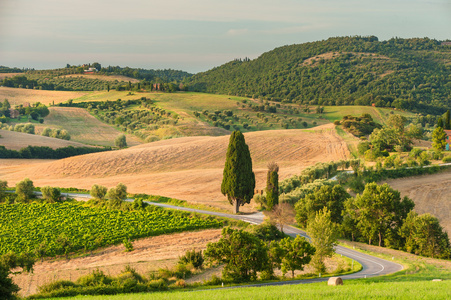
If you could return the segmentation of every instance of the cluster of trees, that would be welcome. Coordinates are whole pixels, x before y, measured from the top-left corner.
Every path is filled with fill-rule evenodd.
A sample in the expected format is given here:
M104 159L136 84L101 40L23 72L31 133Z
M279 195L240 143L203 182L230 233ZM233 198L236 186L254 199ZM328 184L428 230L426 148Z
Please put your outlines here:
M31 120L40 121L40 123L43 123L43 118L49 114L49 110L47 106L39 102L37 102L25 108L22 104L16 106L15 109L19 111L19 116L28 116L28 120L31 121ZM10 110L11 106L8 100L6 98L0 105L0 122L5 123L10 122Z
M342 120L333 122L336 125L342 125L344 129L348 131L355 136L359 137L363 137L372 133L375 128L379 129L383 126L375 122L374 122L370 114L363 114L359 117L354 117L350 115L344 116Z
M381 128L377 128L369 135L369 141L364 141L359 144L358 147L359 154L364 155L366 159L373 161L382 156L388 156L388 152L399 151L397 152L410 151L412 148L412 139L421 139L423 136L423 132L420 127L413 125L405 128L406 118L397 114L392 114L388 119L387 124Z
M433 148L439 151L445 150L448 143L447 140L447 135L444 129L449 130L451 129L451 125L450 112L448 109L445 114L440 118L438 119L437 126L433 132L432 135L432 144Z
M19 150L19 151L14 150L6 149L6 147L0 145L0 158L11 158L34 159L60 159L74 156L107 151L111 151L110 147L99 148L89 147L75 147L71 146L54 149L46 146L28 146Z
M41 134L43 136L51 137L66 140L70 140L70 134L65 130L46 128L48 127L44 128Z
M36 199L35 188L33 182L29 178L25 178L25 179L17 183L15 187L15 193L7 193L5 192L8 186L6 181L0 181L0 202L6 202L10 204L15 203L28 203ZM39 189L42 194L42 199L48 203L61 202L61 190L58 188L47 186L45 186Z
M450 104L449 66L445 64L451 48L441 45L440 41L428 39L404 39L394 38L380 43L376 37L340 37L316 42L281 47L268 52L253 60L235 60L206 72L196 74L188 80L190 90L244 96L279 101L317 105L375 105L383 107L393 107L406 110L427 112L433 114L442 113ZM327 53L335 53L331 59L322 58L321 55ZM306 59L316 58L313 64L305 64Z
M354 240L402 250L425 256L444 258L449 258L451 254L448 235L440 225L438 219L428 214L420 216L413 212L414 202L407 197L401 198L400 193L386 184L380 185L373 182L366 185L362 193L353 198L340 185L330 186L323 186L298 201L295 206L297 223L307 229L317 213L324 209L330 211L331 221L337 225L342 235Z
M70 100L64 103L59 104L59 106L70 107L78 107L85 108L92 113L97 116L97 118L106 123L117 126L121 131L134 134L144 140L150 142L152 138L157 138L151 132L167 125L177 125L179 118L177 114L167 111L156 106L151 99L142 96L140 99L132 100L124 100L118 99L115 101L99 101L79 102L75 103ZM124 147L117 144L118 147Z
M204 255L210 263L225 263L222 275L223 280L233 282L244 282L256 280L259 272L262 279L269 279L274 278L274 268L280 268L284 275L289 271L294 275L294 270L303 270L304 266L310 262L316 250L305 238L298 236L294 239L287 237L278 241L265 241L251 233L243 230L237 230L227 227L222 229L222 238L217 242L208 244ZM274 226L272 225L263 225L266 226Z
M0 129L19 132L30 134L35 134L35 126L32 124L18 124L14 125L0 124Z

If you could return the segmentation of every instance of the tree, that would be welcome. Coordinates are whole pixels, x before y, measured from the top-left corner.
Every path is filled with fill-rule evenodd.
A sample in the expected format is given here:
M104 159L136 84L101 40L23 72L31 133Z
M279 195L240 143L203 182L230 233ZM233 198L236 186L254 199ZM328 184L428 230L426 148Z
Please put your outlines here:
M17 299L16 295L20 289L13 281L10 275L12 269L15 269L19 267L22 269L19 273L28 272L32 271L35 260L29 253L24 253L17 255L14 253L10 252L1 256L0 257L0 297L5 300L12 299Z
M204 256L211 262L218 262L226 264L222 273L224 279L239 282L248 281L257 279L257 272L267 271L270 267L266 245L259 239L251 233L241 230L235 230L228 227L222 228L222 236L218 242L214 243L208 243Z
M115 146L116 146L121 149L127 147L126 138L124 134L122 134L118 136L115 140Z
M254 194L255 182L255 176L252 170L252 162L249 149L245 142L244 135L239 131L234 131L230 137L229 144L226 155L226 160L223 175L223 180L221 186L221 191L223 195L226 195L230 203L234 208L234 212L238 214L240 206L250 202Z
M448 235L439 222L437 218L429 214L425 214L419 215L412 210L408 215L400 231L400 235L406 240L404 248L407 251L419 255L428 256L434 258L449 258L451 254L450 249L450 243Z
M6 190L8 186L7 185L7 181L4 181L0 180L0 202L2 201L5 196L5 190Z
M324 273L325 269L324 258L333 256L334 250L334 246L336 245L338 236L337 228L336 224L332 221L331 216L331 210L330 212L326 206L322 210L318 211L313 219L309 223L307 230L311 239L311 244L315 247L316 251L313 259L313 263L316 270L320 273Z
M41 188L41 190L43 198L48 200L52 202L60 202L61 200L61 193L60 189L53 187L47 186L45 186Z
M361 196L358 194L356 198L351 201L351 205L347 205L348 212L355 221L357 227L362 235L367 238L371 245L372 240L377 238L379 242L379 246L383 246L385 240L390 243L395 243L397 238L398 231L407 215L414 208L414 202L405 196L402 200L399 192L391 188L388 184L378 185L375 183L367 183Z
M20 202L26 202L30 199L34 197L34 187L33 183L30 179L26 178L24 180L16 184L16 190L17 200Z
M104 199L106 194L107 194L107 188L104 186L102 186L95 184L91 187L90 194L90 195L96 199Z
M406 118L398 114L392 114L394 115L390 115L387 121L387 124L391 127L395 129L399 134L403 134L404 130L404 127L407 120Z
M267 179L266 194L266 209L270 211L276 205L278 205L279 201L278 178L278 174L279 166L275 163L273 162L268 165Z
M107 192L106 196L109 200L111 208L112 207L120 207L121 203L127 198L127 188L124 184L120 183L114 188L112 188Z
M432 146L435 150L439 150L440 151L445 149L447 143L446 140L447 135L443 128L438 126L438 127L435 128L432 134Z
M296 212L296 220L299 226L306 228L308 221L315 217L316 213L325 207L327 207L331 215L332 221L338 224L342 222L342 212L344 208L344 203L350 196L341 185L330 186L328 185L324 185L312 194L308 194L297 202L295 206Z
M292 278L294 278L294 270L303 270L304 266L311 261L312 257L315 253L315 247L310 244L305 238L298 235L295 239L290 238L288 237L283 239L278 243L281 250L281 268L284 275L287 271L291 271L292 275Z
M286 203L281 203L276 205L275 205L271 211L267 213L271 221L272 222L279 226L280 229L283 233L283 229L284 225L288 225L294 221L295 213L292 206L290 204Z

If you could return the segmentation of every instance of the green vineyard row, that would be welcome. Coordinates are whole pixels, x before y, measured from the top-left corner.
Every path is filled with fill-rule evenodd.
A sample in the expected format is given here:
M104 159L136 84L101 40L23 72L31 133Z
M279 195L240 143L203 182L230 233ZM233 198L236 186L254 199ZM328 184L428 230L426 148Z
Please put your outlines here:
M129 211L109 210L84 206L82 203L64 202L66 203L40 204L8 204L0 205L0 255L12 251L17 253L26 252L32 252L39 248L45 248L45 256L53 256L83 249L88 250L93 250L99 247L121 243L126 239L132 239L184 231L218 227L223 226L220 221L209 218L203 219L189 213L166 210L161 208L150 206L143 210L135 211Z

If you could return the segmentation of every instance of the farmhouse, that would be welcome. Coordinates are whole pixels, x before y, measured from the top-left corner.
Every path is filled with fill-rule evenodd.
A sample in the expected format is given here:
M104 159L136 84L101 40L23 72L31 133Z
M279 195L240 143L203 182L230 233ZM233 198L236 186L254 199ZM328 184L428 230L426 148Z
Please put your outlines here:
M84 74L93 74L98 71L97 70L96 68L95 68L91 67L86 70L84 70Z
M446 144L446 149L448 152L451 148L451 130L444 130L447 135L446 139L447 145Z

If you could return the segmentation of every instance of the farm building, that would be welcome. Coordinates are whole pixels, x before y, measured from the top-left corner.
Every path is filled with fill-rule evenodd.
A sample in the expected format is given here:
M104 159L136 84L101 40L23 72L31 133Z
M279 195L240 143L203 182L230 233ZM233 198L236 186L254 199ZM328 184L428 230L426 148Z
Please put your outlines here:
M9 109L10 113L10 118L14 119L19 117L19 111L15 109L11 108Z
M451 148L451 130L444 130L447 135L446 142L447 142L446 149L448 152Z

